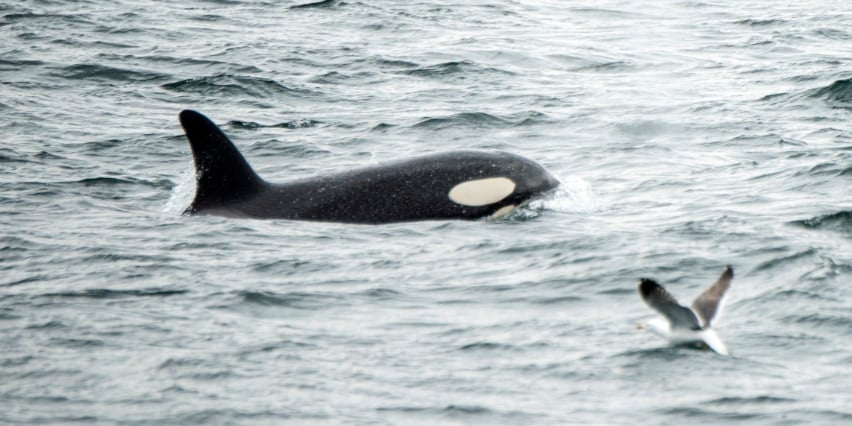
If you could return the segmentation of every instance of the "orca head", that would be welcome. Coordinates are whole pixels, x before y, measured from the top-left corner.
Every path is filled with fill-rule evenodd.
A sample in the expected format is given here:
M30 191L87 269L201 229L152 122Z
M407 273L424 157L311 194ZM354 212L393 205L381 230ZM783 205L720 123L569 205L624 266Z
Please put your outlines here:
M527 202L532 198L557 187L561 183L540 165L528 159L508 153L498 153L500 159L490 165L496 169L488 171L487 177L476 177L459 183L452 187L448 193L449 199L455 203L463 206L477 208L491 206L490 218L499 218L508 214L515 208Z
M267 185L254 171L239 151L218 126L205 116L193 110L185 110L180 113L179 118L192 151L196 173L196 193L193 201L184 214L204 213L204 211L225 207L230 203L252 195L260 191Z

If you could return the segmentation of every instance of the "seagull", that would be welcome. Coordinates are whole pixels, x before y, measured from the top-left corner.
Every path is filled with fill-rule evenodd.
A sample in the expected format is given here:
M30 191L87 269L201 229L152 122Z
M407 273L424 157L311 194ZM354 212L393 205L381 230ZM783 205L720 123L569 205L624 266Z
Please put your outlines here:
M648 322L646 326L652 332L666 339L671 343L677 345L697 345L702 348L708 348L722 355L728 355L727 348L711 327L713 321L719 311L726 292L730 286L733 276L733 269L729 264L716 282L693 301L691 308L679 304L675 298L663 287L652 279L641 278L638 288L640 295L647 305L661 314L665 318L656 318Z

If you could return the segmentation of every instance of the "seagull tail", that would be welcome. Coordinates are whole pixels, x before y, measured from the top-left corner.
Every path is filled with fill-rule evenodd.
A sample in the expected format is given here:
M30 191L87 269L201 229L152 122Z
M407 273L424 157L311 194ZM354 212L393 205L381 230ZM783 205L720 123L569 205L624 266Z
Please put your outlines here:
M705 330L702 334L703 341L714 351L722 355L730 355L725 345L717 335L714 330L710 329L711 330Z

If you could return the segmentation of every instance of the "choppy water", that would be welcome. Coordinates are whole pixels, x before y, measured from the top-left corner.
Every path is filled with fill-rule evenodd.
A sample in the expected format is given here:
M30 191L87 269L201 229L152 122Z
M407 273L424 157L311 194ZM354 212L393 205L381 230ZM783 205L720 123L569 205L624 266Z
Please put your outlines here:
M0 424L714 424L744 419L761 424L852 424L852 30L852 9L846 1L790 2L756 1L575 2L499 0L493 2L329 1L303 8L292 2L233 0L177 2L36 0L0 3L0 347ZM538 160L563 181L562 192L502 221L412 223L372 226L180 216L193 194L192 161L176 117L183 108L196 108L221 124L263 176L274 182L424 153L465 148L504 149ZM686 302L713 281L727 263L737 272L718 331L734 356L668 347L634 325L654 316L635 293L639 276L655 277Z

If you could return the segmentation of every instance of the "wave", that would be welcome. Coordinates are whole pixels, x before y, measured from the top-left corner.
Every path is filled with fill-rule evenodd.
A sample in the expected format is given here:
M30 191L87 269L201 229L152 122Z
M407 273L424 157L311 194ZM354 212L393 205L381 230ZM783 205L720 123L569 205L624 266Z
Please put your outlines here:
M383 57L379 56L375 56L360 61L356 61L356 63L362 62L379 66L381 68L391 68L395 69L402 68L414 68L419 67L417 63L409 61L397 59L387 59Z
M818 176L839 177L848 174L852 171L852 167L845 167L840 164L832 162L825 162L814 165L806 170L798 171L793 175L794 177L807 176Z
M436 130L459 127L474 128L494 128L524 126L531 125L535 123L543 121L546 115L536 111L530 111L516 114L504 118L482 112L475 112L459 113L441 117L433 117L425 118L411 126L413 128L422 128Z
M341 84L362 82L366 84L375 82L371 80L376 78L377 74L373 72L360 72L349 74L337 71L330 71L310 79L310 83L321 84Z
M612 61L592 64L580 67L575 70L578 71L607 72L613 72L629 70L631 68L635 67L634 63L627 61L615 60L617 61Z
M173 187L173 182L167 179L148 180L131 177L118 178L118 177L98 176L76 180L53 182L50 187L55 190L61 189L83 194L94 197L103 197L109 199L114 199L116 189L124 187L133 187L138 186L160 190L164 190L171 191Z
M89 289L78 291L70 291L44 294L45 297L75 298L110 299L123 298L154 297L164 297L185 294L190 291L183 289L170 289L156 288L123 290L116 290L103 288L101 289Z
M126 82L136 82L156 80L167 78L164 74L151 72L137 71L113 67L97 64L78 64L62 68L60 72L53 75L72 80L104 80Z
M798 220L790 222L790 224L808 229L821 230L828 230L852 234L852 211L841 211L834 213L818 216L808 219Z
M693 407L675 407L662 410L660 411L665 414L673 415L697 419L702 419L726 422L759 418L764 415L760 413L721 412L711 411Z
M459 113L444 117L426 118L413 125L414 128L442 129L452 127L490 127L507 125L508 121L487 113L479 112L473 112L471 113Z
M845 109L852 109L852 78L836 80L828 86L816 89L812 89L808 94L808 97L822 99L828 102L834 107Z
M29 163L30 161L25 158L20 154L13 150L9 148L0 148L0 163Z
M832 40L847 40L852 39L852 35L848 32L835 28L820 28L813 30L813 34Z
M391 300L400 298L404 294L399 291L393 289L385 288L373 288L371 289L365 290L359 293L358 294L372 300Z
M45 63L41 61L37 60L8 60L0 59L0 71L18 71L23 69L27 67L38 66L44 65Z
M483 406L477 405L465 405L452 404L444 406L400 406L380 407L375 410L382 412L392 412L408 414L414 413L419 414L435 415L443 417L459 417L484 416L489 418L498 417L503 417L516 419L529 417L535 415L533 413L511 410L508 411L496 410ZM536 423L534 422L523 422L526 423Z
M787 398L779 397L768 395L758 395L760 396L746 397L724 397L711 400L705 402L706 404L717 405L731 405L774 404L783 404L796 402L798 400Z
M88 15L82 14L61 14L43 13L23 12L21 13L13 13L4 15L3 19L7 22L21 23L21 21L36 20L46 20L50 21L54 20L61 21L65 23L74 23L79 24L96 25L88 19Z
M327 306L333 301L338 301L342 297L336 295L328 294L301 292L292 292L283 294L266 291L250 291L246 290L237 292L242 304L271 307L276 307L306 310L313 310L319 307Z
M374 126L370 129L370 131L377 132L384 132L389 130L390 129L397 127L397 125L382 122Z
M192 93L204 95L236 96L243 95L262 98L272 95L282 95L300 97L311 95L315 92L305 89L293 89L270 79L255 77L227 74L223 74L187 79L161 85L165 89L181 93Z
M787 21L782 19L745 19L734 22L736 24L757 27L777 25L782 25L787 24Z
M820 100L826 103L833 108L852 110L852 78L837 80L826 86L809 89L798 92L782 92L769 94L759 98L759 102L785 103L789 102L794 103L800 102L804 100ZM793 80L803 81L813 79L812 76L797 76Z
M458 348L458 350L463 351L497 350L506 351L512 351L520 349L513 345L490 342L476 342L474 343L467 344Z
M814 313L806 315L791 315L784 318L784 322L806 325L809 329L824 328L836 328L843 335L849 335L849 330L852 330L852 319L842 314L834 315L819 313Z
M329 9L338 7L346 4L345 2L338 0L324 0L315 2L296 5L289 7L293 10L302 9Z
M791 254L770 259L761 263L754 268L754 272L771 270L779 266L789 265L794 262L811 259L818 254L816 250L812 248L808 249Z
M462 74L475 74L480 75L483 73L497 73L507 75L512 75L513 73L495 68L482 66L472 61L451 61L428 66L415 68L415 69L400 71L401 74L412 76L432 78L440 78Z

